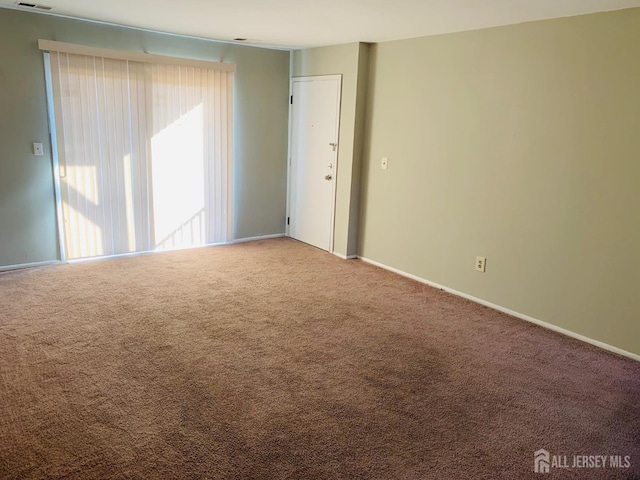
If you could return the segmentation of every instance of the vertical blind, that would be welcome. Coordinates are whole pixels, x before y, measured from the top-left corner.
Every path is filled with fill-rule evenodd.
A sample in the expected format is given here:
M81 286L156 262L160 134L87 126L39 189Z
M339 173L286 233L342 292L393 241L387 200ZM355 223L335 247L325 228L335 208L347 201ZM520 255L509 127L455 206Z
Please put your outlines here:
M230 235L231 181L232 72L191 66L147 63L85 55L50 52L52 92L58 150L59 186L66 257L72 259L163 249L182 248L227 241Z

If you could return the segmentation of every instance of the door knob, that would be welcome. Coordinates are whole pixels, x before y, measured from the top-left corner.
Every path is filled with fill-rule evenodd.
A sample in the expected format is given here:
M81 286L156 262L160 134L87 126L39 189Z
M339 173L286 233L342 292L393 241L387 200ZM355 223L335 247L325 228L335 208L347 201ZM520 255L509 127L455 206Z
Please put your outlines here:
M332 179L332 175L331 174L327 174L324 178L326 179L324 180L330 181Z

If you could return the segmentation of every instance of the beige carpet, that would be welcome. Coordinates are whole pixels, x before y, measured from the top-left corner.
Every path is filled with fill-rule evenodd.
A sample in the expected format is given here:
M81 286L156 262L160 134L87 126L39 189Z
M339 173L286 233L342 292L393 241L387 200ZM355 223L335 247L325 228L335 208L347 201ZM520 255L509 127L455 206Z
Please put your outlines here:
M640 478L640 364L606 352L357 261L345 261L292 240L278 239L251 243L9 272L0 276L0 479L127 479L283 479ZM564 470L545 476L533 473L533 452L541 447L561 455L630 455L630 469Z

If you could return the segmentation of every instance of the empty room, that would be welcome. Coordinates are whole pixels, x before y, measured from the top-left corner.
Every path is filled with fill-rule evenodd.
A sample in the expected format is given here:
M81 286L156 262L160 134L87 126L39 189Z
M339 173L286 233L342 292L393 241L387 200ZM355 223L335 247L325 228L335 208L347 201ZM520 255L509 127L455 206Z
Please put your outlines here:
M288 1L45 0L41 3L0 1L0 479L537 479L640 479L640 0L441 0L292 2Z

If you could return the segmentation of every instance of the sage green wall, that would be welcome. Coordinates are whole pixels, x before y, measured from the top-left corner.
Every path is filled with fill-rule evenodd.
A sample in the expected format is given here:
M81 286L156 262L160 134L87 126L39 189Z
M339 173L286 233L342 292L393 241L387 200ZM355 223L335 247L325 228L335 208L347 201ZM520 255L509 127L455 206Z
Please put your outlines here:
M289 52L255 48L148 32L44 15L0 9L0 137L0 266L52 260L57 258L57 241L52 171L48 130L42 53L36 47L39 38L108 48L235 63L237 67L235 78L234 145L234 238L283 233L285 222ZM44 142L46 155L38 158L31 154L31 143L35 141Z
M366 99L357 92L365 88L368 78L368 44L352 43L347 44L293 51L292 56L292 77L338 74L342 74L342 95L339 137L338 165L336 179L336 200L334 234L334 252L344 255L355 255L357 247L357 224L358 220L360 169L365 107ZM357 196L354 192L354 182L357 189Z
M371 44L359 43L358 70L356 100L356 114L354 134L354 148L351 187L349 233L347 251L347 255L357 255L358 243L361 192L362 164L368 96L369 70L369 55Z
M359 255L640 355L640 8L462 33L378 44L372 47L368 130L364 170ZM474 271L475 255L487 256L487 273ZM380 170L380 157L389 157L389 170Z

